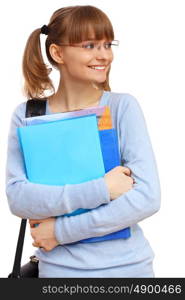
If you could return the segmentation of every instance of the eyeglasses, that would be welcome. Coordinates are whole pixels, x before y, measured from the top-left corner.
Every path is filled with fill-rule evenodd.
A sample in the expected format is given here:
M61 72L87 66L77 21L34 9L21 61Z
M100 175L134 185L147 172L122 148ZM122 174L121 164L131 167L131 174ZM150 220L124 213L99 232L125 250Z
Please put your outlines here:
M91 51L95 49L100 49L102 44L97 42L93 42L92 41L88 42L83 42L79 44L66 44L61 43L60 46L64 46L75 47L83 48L84 50ZM112 49L112 46L119 46L119 42L118 40L114 40L111 42L104 42L103 45L104 49L108 50Z

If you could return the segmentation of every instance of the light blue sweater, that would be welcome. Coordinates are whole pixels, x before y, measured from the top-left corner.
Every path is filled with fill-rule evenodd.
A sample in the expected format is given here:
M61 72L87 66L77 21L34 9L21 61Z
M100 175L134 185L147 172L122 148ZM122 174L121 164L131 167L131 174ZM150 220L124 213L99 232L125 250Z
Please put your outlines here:
M28 181L26 177L22 154L21 154L16 132L16 128L22 126L22 120L25 116L26 102L18 105L13 114L9 135L7 162L7 173L6 190L9 206L12 213L22 218L40 219L52 216L56 216L55 231L56 237L60 244L49 253L39 249L35 252L40 260L39 267L40 277L139 277L152 276L146 266L153 260L154 254L140 227L137 223L157 212L160 207L160 186L156 163L143 114L138 102L131 94L104 92L98 105L108 105L111 111L113 126L118 130L119 148L122 164L131 169L135 184L131 190L111 202L109 192L103 177L98 179L80 184L60 186L54 186L35 184ZM78 240L104 235L131 226L131 238L123 239L92 243L79 243ZM69 213L79 208L95 209L84 214L70 217L60 217L64 214ZM46 113L50 114L48 103Z

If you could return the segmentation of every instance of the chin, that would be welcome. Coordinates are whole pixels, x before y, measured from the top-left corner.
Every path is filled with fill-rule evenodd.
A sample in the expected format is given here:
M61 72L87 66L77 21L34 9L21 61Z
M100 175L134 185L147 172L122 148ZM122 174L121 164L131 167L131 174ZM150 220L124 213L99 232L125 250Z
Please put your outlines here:
M100 81L94 80L94 83L98 84L102 84L107 80L105 79Z
M99 78L96 77L92 79L93 81L100 84L105 82L107 78L107 76L97 79Z

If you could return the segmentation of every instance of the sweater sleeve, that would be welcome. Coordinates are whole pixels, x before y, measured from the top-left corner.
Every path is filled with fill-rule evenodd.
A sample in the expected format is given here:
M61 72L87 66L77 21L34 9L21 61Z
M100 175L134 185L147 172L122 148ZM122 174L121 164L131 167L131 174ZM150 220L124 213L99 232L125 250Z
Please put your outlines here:
M23 157L20 148L16 130L18 127L22 126L22 119L25 114L26 105L22 102L15 110L12 117L8 140L8 145L6 169L6 193L10 210L13 214L23 218L41 219L53 216L58 216L69 213L80 208L92 209L110 201L110 195L107 186L103 177L79 184L67 184L63 186L54 186L32 183L27 180L25 170Z
M102 236L117 231L135 224L157 212L160 207L160 185L156 163L144 117L140 107L136 99L132 96L128 94L126 104L122 113L118 113L119 125L119 135L122 159L123 165L131 169L133 178L136 179L132 189L122 195L113 201L84 214L73 217L60 217L56 219L55 226L55 235L60 244L65 244L79 241L80 240L92 237Z

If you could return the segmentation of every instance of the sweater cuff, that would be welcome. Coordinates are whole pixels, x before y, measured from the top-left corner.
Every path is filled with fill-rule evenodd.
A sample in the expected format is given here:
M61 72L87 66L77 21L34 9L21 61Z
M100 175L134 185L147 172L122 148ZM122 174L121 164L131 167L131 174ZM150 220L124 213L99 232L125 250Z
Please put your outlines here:
M58 241L61 246L63 244L62 231L62 221L63 217L56 217L55 220L55 225L54 232L56 240Z

